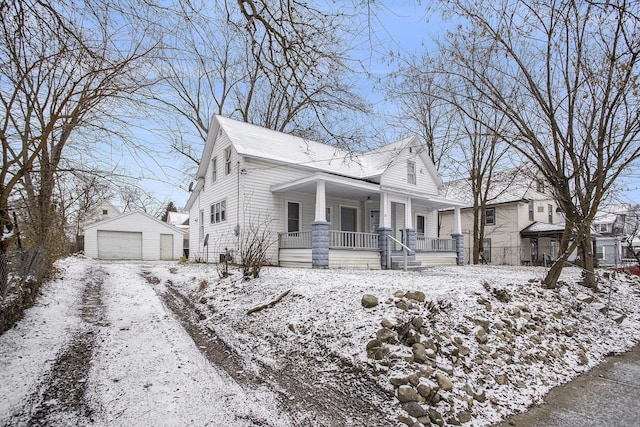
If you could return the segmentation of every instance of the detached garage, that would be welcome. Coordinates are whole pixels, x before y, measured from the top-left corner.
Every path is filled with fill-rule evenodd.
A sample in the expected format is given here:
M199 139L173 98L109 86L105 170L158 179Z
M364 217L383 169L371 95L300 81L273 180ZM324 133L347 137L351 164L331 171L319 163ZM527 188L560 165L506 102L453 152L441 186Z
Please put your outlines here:
M85 255L92 258L110 260L177 260L183 255L183 236L185 231L159 220L141 211L135 211L86 226L84 230L84 241Z

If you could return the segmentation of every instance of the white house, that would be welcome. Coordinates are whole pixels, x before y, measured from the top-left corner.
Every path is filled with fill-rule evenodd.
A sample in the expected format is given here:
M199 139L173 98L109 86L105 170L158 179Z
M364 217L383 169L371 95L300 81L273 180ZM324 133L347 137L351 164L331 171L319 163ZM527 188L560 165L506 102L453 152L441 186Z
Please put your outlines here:
M185 231L179 229L141 211L134 211L95 223L85 227L84 241L85 254L91 258L115 260L178 260L183 254L183 236Z
M191 216L189 254L190 259L217 261L222 254L230 254L237 260L250 235L269 236L268 262L276 265L325 268L386 268L395 265L391 255L407 255L409 264L430 264L455 263L460 250L451 235L438 239L438 209L459 206L456 202L437 195L442 182L433 164L418 139L414 136L365 153L353 153L332 146L215 115L212 120L197 174L197 181L185 207Z
M625 261L635 261L635 258L631 250L638 246L638 219L637 214L630 204L619 204L615 205L604 205L600 207L592 223L592 231L595 237L595 249L596 257L600 265L619 265Z
M559 241L564 231L564 218L558 210L552 189L542 177L524 167L494 173L485 209L484 240L482 247L482 258L485 263L504 265L540 265L547 261L555 260L558 254ZM442 195L462 202L465 206L461 211L462 232L464 236L465 262L470 262L473 248L473 221L474 211L471 184L467 178L450 182L444 186ZM451 233L455 227L454 214L453 210L443 210L441 214L441 233Z

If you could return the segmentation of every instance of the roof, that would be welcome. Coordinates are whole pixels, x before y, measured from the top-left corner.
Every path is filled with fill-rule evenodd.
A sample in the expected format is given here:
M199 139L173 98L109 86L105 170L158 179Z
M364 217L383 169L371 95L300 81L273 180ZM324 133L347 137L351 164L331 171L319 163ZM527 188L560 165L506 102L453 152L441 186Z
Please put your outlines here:
M533 175L529 169L522 167L492 173L491 183L487 200L487 204L492 205L516 202L525 200L525 196L533 181ZM473 196L470 179L466 178L445 183L440 193L441 196L451 199L463 201L467 207L473 206Z
M619 214L628 214L631 210L631 206L628 204L618 204L616 205L605 205L600 207L594 218L593 223L596 224L602 224L615 223Z
M434 165L416 135L363 153L358 153L290 134L280 132L217 115L212 119L197 174L198 180L187 203L187 209L191 206L195 196L202 188L209 164L216 138L224 132L239 155L277 163L293 165L330 174L366 181L374 181L384 173L403 150L408 147L415 147L416 151L436 184L441 187L442 181Z
M130 216L138 215L142 216L146 219L153 221L157 223L161 226L183 234L186 231L177 227L162 221L150 215L145 212L140 210L135 210L124 214L97 222L84 227L84 230L95 228L102 227L111 223L117 222Z
M167 223L172 225L179 226L188 224L189 217L189 213L179 212L168 212L168 214Z
M536 221L521 230L520 233L523 237L552 236L561 236L564 232L565 228L565 224L552 224L540 222Z

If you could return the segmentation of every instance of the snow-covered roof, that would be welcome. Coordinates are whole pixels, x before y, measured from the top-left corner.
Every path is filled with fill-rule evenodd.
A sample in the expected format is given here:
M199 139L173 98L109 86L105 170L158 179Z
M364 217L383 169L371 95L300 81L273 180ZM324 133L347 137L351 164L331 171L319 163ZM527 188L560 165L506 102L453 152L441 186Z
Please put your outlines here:
M600 207L594 218L593 223L596 224L604 224L615 223L618 215L623 214L628 214L631 210L631 206L628 204L619 204L615 205L605 205Z
M138 219L138 221L141 219L151 221L157 223L160 227L164 227L178 232L184 234L185 230L177 227L168 223L164 222L157 218L141 210L137 210L129 212L110 218L85 226L84 229L85 231L92 228L99 228L103 227L108 224L117 224L121 221L131 216L137 216L142 217Z
M357 179L368 179L379 176L384 172L399 153L408 145L417 143L415 137L407 138L365 153L356 153L333 146L293 135L272 130L247 123L216 115L215 119L231 141L237 152L241 155L277 162L302 166Z
M529 169L525 168L513 168L504 171L494 172L492 176L487 203L491 205L507 203L520 201L525 199L526 194L533 181L533 175ZM473 195L470 179L461 179L445 183L440 193L440 195L449 199L459 200L464 202L469 207L473 206Z
M189 213L179 212L168 212L167 224L168 223L177 226L184 225L189 219Z
M535 233L564 232L565 224L554 224L539 222L536 221L531 224L523 229L522 232Z

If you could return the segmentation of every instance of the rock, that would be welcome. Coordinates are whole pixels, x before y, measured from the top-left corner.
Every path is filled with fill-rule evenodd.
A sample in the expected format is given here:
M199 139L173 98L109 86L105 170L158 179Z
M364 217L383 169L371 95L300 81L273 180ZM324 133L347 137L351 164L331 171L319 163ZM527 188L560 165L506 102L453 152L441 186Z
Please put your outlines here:
M389 378L389 382L393 385L397 387L399 386L408 384L408 378L404 376L393 376Z
M483 388L479 388L473 392L473 399L481 403L486 401L486 393L484 389Z
M582 365L588 365L589 360L586 354L583 350L579 350L577 353L577 355L579 359L579 364Z
M376 338L381 341L386 342L388 342L395 341L397 337L395 332L391 330L386 328L382 328L376 332Z
M497 384L498 383L500 385L505 385L509 382L508 378L506 374L496 374L494 378Z
M428 399L431 397L433 390L432 385L436 385L431 383L432 384L431 386L429 382L422 382L419 383L417 387L417 391L420 395L426 399Z
M583 303L588 304L590 304L594 301L593 296L588 295L583 293L581 293L576 296L576 298L577 300Z
M404 311L407 311L409 307L408 306L407 302L403 300L400 300L395 303L395 305L396 307Z
M409 402L402 403L402 407L405 412L407 412L410 416L418 418L424 416L428 413L427 412L423 406L417 402L413 401Z
M361 303L364 308L372 308L377 306L379 302L377 297L373 295L369 294L365 294L362 298Z
M427 356L425 346L419 343L413 343L412 348L414 359L417 363L423 363L428 359Z
M397 397L400 402L416 402L418 399L418 394L416 390L412 387L408 385L400 385L397 390ZM412 415L415 416L417 415Z
M399 415L398 420L399 422L408 426L411 427L416 423L416 419L413 417L406 415Z
M596 303L592 304L592 307L598 311L603 314L606 314L607 310L607 306L605 304L599 303Z
M383 318L381 322L381 326L388 329L392 329L394 328L394 324L389 320L385 318Z
M459 356L463 356L464 357L469 355L470 353L470 349L467 347L463 345L459 345L458 348L458 352Z
M481 344L486 344L488 340L488 336L486 331L485 329L481 327L476 334L476 340Z
M610 312L609 315L610 318L614 321L619 324L623 322L626 318L626 315L620 313L614 312Z
M562 332L568 337L572 337L575 333L575 329L574 327L570 325L567 325L563 327Z
M381 360L389 354L389 350L382 341L376 339L369 342L366 346L367 356L375 360Z
M411 322L412 326L418 330L423 326L424 322L424 318L421 316L417 316L413 318Z
M449 391L453 389L453 384L451 380L445 375L441 373L436 373L436 379L440 388L441 389L445 391Z
M416 386L420 381L420 377L418 373L413 373L408 376L408 380L411 385Z
M399 298L403 298L405 294L403 291L399 290L394 293L394 297Z
M468 422L471 421L471 415L468 413L464 411L458 413L457 416L458 421L463 424Z
M405 298L414 300L420 302L424 302L425 300L425 295L423 292L419 291L408 291L404 296Z
M442 416L435 408L431 407L430 407L428 411L429 417L432 423L436 424L439 426L443 426L444 424L444 420Z

